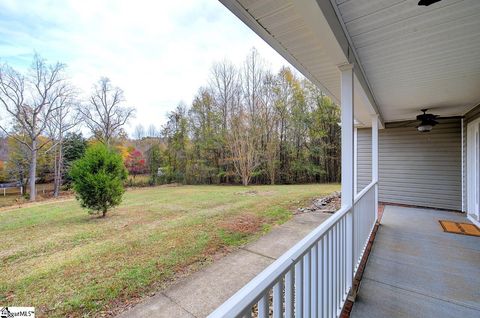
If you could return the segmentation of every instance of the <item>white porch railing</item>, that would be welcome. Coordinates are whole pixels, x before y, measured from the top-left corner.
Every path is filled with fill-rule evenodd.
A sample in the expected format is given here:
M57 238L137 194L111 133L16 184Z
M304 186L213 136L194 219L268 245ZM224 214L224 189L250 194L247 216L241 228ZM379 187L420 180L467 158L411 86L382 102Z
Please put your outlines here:
M353 250L355 263L355 274L360 263L372 232L374 228L377 216L376 194L377 184L372 182L357 195L354 200L354 239L355 245Z
M257 315L261 318L270 316L291 318L296 317L338 317L344 304L352 284L352 280L362 257L369 238L376 222L375 202L376 182L372 182L355 197L353 206L343 207L268 267L212 313L208 317L213 318L251 317Z

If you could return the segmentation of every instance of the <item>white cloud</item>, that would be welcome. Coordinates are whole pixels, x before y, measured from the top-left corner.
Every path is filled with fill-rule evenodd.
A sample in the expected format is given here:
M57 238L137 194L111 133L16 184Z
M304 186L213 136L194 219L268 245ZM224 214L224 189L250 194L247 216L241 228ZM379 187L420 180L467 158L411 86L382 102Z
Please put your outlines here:
M210 0L150 1L113 0L109 1L81 0L58 1L50 0L24 1L0 1L0 35L0 58L16 65L28 63L34 50L50 61L58 60L67 63L73 82L86 93L100 76L108 76L113 83L124 90L129 104L137 107L137 117L131 122L129 131L139 122L146 127L151 124L158 127L164 123L166 112L173 109L181 101L189 103L200 86L206 85L212 63L226 58L235 63L241 63L250 49L255 46L263 57L276 69L286 62L219 2Z

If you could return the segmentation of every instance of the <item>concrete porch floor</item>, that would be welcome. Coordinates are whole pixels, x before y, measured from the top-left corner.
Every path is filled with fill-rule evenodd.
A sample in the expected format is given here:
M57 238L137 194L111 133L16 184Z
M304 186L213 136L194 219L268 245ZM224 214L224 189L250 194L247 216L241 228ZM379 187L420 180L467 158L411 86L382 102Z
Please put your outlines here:
M381 225L378 231L363 277L356 302L354 303L350 317L356 318L393 317L480 317L480 237L444 233L438 221L442 219L468 222L464 214L426 209L386 206Z

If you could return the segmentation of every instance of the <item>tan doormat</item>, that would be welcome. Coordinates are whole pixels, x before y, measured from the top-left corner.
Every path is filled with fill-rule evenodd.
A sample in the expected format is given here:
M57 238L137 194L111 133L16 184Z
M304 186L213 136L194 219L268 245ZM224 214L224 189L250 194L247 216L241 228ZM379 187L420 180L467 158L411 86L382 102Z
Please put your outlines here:
M467 235L476 236L480 237L480 229L473 224L467 223L456 222L447 220L439 220L439 222L445 232L459 234Z

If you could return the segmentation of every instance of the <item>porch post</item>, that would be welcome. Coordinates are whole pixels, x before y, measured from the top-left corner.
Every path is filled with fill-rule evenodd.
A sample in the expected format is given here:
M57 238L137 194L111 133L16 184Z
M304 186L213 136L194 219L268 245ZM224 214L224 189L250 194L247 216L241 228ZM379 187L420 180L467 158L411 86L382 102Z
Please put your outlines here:
M353 205L354 197L354 104L353 97L354 90L353 75L353 63L339 66L341 73L341 201L342 207L351 207L347 215L347 235L346 239L347 245L347 290L352 287L355 263L354 258L354 219L353 215L354 211Z
M375 212L374 210L375 216L375 221L379 220L378 219L378 122L379 116L376 114L372 116L372 181L377 182L375 186Z

